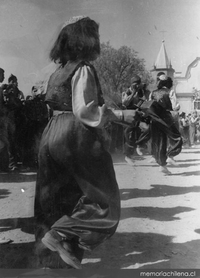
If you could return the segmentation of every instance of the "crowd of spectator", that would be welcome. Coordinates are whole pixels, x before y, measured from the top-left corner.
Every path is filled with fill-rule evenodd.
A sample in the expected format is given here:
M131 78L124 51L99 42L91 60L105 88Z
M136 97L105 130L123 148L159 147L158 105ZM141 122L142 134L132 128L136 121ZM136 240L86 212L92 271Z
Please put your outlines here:
M183 146L186 147L194 147L194 145L200 143L200 117L197 111L195 110L190 113L186 114L185 112L180 113L179 118L179 126L180 132L182 136L183 140Z
M29 169L37 166L37 155L38 147L41 135L49 119L49 109L44 100L44 84L40 83L32 87L29 95L25 97L22 91L18 87L18 79L15 75L11 74L8 79L8 82L4 82L5 77L4 74L4 69L0 68L0 83L2 83L0 87L0 171L7 171L12 172L24 169Z

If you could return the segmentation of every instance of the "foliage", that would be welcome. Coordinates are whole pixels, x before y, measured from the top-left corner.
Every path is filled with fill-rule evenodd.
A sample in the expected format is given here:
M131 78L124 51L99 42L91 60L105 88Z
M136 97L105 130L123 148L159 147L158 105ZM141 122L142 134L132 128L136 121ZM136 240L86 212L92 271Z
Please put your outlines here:
M142 82L149 84L151 81L150 73L145 69L145 60L138 58L136 51L129 47L123 46L118 49L112 47L109 42L101 44L101 54L97 60L93 62L98 74L105 99L111 106L116 105L114 106L119 106L121 102L121 95L122 91L130 85L130 81L133 75L136 74L142 78Z

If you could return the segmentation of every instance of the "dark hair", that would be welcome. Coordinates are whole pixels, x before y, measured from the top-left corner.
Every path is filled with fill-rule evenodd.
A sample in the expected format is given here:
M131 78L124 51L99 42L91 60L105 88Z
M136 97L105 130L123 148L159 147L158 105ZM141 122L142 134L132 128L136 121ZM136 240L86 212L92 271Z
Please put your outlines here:
M173 79L172 81L171 77L167 77L167 79L165 80L160 80L158 84L157 88L160 89L164 87L168 88L169 90L173 85Z
M95 60L100 53L99 29L99 25L95 21L90 19L89 17L85 17L75 23L67 25L63 27L55 42L53 47L50 52L50 58L52 61L60 63L63 66L70 60L74 61L79 59L82 60L88 60L90 61Z
M179 114L180 117L184 117L186 114L187 113L183 112Z
M141 85L141 79L138 75L134 75L131 79L131 84L135 83L139 85L140 83Z
M11 81L17 81L17 77L14 75L12 73L8 79L9 84L10 82Z
M5 72L3 68L0 68L0 72L4 73Z

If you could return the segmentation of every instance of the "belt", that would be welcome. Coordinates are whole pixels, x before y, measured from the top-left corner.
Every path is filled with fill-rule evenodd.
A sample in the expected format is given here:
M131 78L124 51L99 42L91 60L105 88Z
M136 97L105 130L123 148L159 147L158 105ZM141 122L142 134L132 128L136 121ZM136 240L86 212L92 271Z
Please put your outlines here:
M53 112L53 116L56 116L61 114L72 113L72 111L64 111L54 110Z

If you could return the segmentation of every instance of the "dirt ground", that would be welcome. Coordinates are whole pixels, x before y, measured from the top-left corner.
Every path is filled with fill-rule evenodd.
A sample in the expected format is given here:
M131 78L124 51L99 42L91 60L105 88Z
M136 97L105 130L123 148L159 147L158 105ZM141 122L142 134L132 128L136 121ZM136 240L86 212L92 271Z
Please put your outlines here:
M168 166L173 175L167 176L159 172L157 164L149 162L150 155L135 156L135 166L131 166L126 163L121 153L112 155L121 196L121 219L117 231L113 237L94 250L91 254L86 252L82 263L84 269L138 269L200 269L200 153L200 145L193 148L183 150L176 158L178 166ZM49 267L53 259L55 268L64 267L57 257L47 254L46 261L40 259L34 251L34 232L33 209L36 173L35 171L12 174L0 173L0 269L27 269Z

